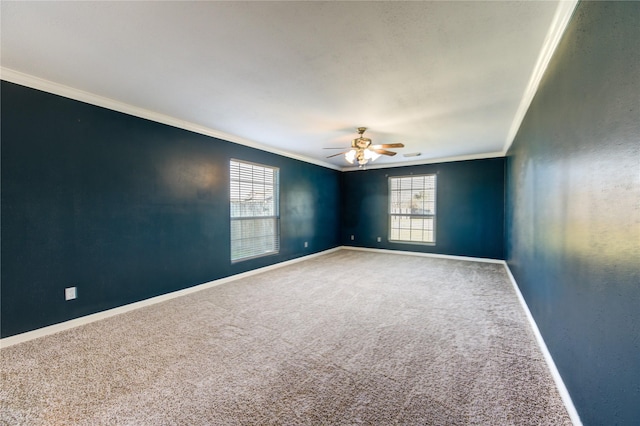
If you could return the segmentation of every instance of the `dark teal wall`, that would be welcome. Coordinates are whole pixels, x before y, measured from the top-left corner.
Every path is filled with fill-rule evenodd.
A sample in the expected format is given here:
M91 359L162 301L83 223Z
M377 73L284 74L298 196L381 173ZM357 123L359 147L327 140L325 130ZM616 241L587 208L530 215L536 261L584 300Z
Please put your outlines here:
M1 198L1 334L5 337L343 244L501 259L505 256L585 424L637 424L640 414L640 109L640 2L581 2L561 42L506 159L496 159L341 173L327 169L4 82L1 86L2 193ZM232 265L229 260L228 161L232 157L281 167L282 246L280 255ZM437 246L413 246L387 243L387 176L413 173L439 173ZM63 287L78 286L79 299L67 303L63 299Z
M640 2L581 2L553 58L507 158L507 203L506 250L507 260L585 425L638 425L640 419Z
M357 171L342 173L342 244L354 246L499 259L503 259L504 201L504 158L487 159ZM423 245L395 243L388 242L388 177L437 173L436 217L436 245ZM383 242L377 242L377 237L381 237ZM351 234L356 239L350 240Z
M340 172L56 96L3 81L1 87L2 108L1 283L1 336L5 337L202 283L248 270L338 246ZM281 254L231 265L229 249L228 163L231 157L280 167L281 197ZM64 302L64 287L78 286L78 300Z

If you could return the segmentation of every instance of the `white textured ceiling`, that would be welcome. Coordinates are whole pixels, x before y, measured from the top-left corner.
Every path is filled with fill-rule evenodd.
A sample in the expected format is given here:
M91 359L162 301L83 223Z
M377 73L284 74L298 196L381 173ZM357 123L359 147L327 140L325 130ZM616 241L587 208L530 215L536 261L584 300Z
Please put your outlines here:
M558 1L377 2L1 2L2 69L16 71L231 135L237 139L338 166L347 165L343 158L324 159L336 151L327 151L322 148L348 146L358 126L366 126L373 144L403 142L406 146L393 158L381 157L376 166L502 152L558 7ZM402 154L420 152L422 156L407 158Z

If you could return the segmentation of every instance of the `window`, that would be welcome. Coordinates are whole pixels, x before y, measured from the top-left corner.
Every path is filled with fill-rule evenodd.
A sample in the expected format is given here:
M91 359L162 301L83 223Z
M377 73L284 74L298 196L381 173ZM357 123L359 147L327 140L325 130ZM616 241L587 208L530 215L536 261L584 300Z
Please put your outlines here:
M389 177L389 241L435 244L435 210L436 188L436 174L415 176L395 177Z
M231 261L235 262L266 255L277 254L279 249L279 169L232 159L230 163L230 207L231 229Z

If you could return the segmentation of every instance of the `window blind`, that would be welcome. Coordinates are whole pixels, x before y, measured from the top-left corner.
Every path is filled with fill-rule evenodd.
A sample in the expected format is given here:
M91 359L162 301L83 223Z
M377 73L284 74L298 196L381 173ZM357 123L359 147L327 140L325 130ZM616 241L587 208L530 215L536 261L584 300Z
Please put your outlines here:
M435 243L436 193L436 174L427 175L394 177L389 177L389 240L394 241L420 243Z
M266 255L279 253L279 169L267 166L231 159L230 164L230 202L231 236L231 261L235 262Z

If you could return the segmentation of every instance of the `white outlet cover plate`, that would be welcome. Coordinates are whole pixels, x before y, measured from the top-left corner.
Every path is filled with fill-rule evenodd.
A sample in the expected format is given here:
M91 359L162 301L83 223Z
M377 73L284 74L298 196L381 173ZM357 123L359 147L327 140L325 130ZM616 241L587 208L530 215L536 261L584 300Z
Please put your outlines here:
M65 288L65 300L69 300L76 299L77 295L76 287L68 287L70 288Z

